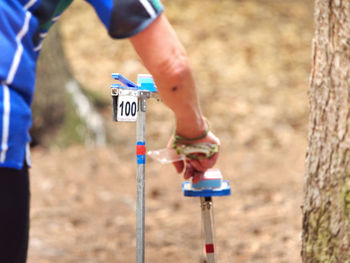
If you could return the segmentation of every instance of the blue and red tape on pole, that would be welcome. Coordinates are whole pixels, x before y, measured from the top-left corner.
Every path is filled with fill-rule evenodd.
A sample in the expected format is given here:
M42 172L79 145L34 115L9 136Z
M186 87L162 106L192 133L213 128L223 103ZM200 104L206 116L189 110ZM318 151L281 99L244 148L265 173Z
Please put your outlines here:
M145 142L138 141L136 144L136 150L137 164L145 164L146 162L146 149Z

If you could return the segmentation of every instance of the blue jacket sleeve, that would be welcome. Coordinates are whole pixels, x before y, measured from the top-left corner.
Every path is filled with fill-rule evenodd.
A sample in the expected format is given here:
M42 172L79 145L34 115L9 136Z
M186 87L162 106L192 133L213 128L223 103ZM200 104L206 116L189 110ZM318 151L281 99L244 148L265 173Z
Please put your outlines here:
M85 0L88 2L94 7L100 19L107 29L112 38L125 38L130 37L140 32L149 26L163 11L163 6L159 0Z

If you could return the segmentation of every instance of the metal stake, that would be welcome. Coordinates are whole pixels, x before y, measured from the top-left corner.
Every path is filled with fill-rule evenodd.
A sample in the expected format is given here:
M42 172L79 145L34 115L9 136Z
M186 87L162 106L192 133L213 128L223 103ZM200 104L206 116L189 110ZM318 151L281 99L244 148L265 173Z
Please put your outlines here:
M136 263L144 263L145 253L145 148L146 150L145 141L146 112L146 95L141 92L139 99L139 106L138 115L136 123L137 155L137 167L136 182L137 186L136 207Z

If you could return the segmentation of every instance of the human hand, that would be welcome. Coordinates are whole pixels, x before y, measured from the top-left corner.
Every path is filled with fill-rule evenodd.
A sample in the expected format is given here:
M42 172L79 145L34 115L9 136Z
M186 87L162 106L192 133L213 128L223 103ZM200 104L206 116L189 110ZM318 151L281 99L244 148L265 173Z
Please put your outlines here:
M212 168L216 162L217 158L218 158L219 152L215 152L212 156L208 158L203 154L199 153L195 155L199 157L195 159L188 158L184 161L177 161L173 163L178 173L181 173L185 169L184 176L183 174L185 180L192 178L192 183L199 183L201 176L205 173L207 169ZM203 138L199 140L193 141L181 141L180 144L187 144L185 145L201 143L216 144L220 149L220 141L212 132L208 132L208 134ZM174 138L169 139L168 148L173 148Z

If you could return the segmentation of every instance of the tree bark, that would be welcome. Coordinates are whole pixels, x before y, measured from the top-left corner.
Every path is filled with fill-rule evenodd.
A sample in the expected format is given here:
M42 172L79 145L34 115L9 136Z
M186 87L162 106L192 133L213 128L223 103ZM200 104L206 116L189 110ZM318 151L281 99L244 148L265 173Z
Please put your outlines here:
M32 108L33 112L33 125L31 132L32 140L34 144L45 144L46 139L61 125L64 119L65 109L65 85L72 77L70 72L68 63L65 56L61 42L61 39L59 31L59 24L56 24L50 31L44 42L43 48L40 55L37 68L37 79L35 97Z
M306 159L305 188L305 194L303 207L302 262L331 262L350 263L350 257L350 131L349 127L350 123L350 0L315 0L315 31L313 40L312 71L311 70L309 95L310 109L308 147Z

